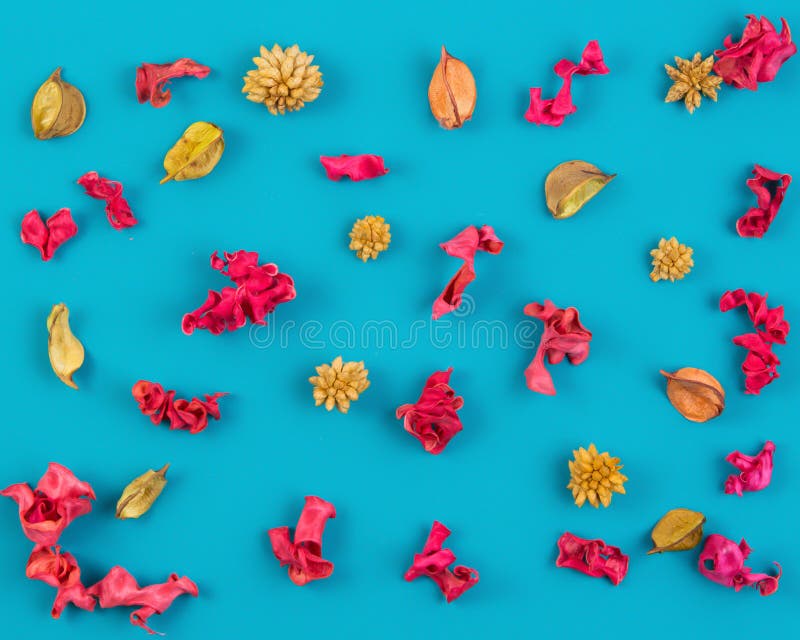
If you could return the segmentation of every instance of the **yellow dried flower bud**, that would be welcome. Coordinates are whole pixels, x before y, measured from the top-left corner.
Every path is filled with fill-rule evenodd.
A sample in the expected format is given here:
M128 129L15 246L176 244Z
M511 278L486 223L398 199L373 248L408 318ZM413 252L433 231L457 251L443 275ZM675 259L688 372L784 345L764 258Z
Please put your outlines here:
M649 278L654 282L668 279L672 281L679 280L689 273L694 265L692 257L693 249L681 243L674 236L668 240L662 237L657 247L651 251L653 269Z
M574 451L574 460L568 462L571 475L571 480L567 486L572 492L576 505L581 508L588 499L590 504L596 508L601 504L606 508L610 505L613 493L626 494L623 484L629 479L619 471L624 467L619 464L620 460L609 456L608 452L598 453L594 444L590 444L588 449L580 448Z
M301 51L296 44L284 49L276 43L270 52L265 46L260 46L260 57L252 58L257 68L248 72L244 79L243 93L247 93L247 99L257 103L263 103L273 115L283 115L287 111L295 111L304 107L306 103L316 100L320 93L323 85L322 76L317 65L311 65L314 56Z
M343 362L342 356L337 356L330 365L324 364L316 367L317 375L309 378L309 382L314 386L313 395L316 406L325 405L326 410L331 411L335 406L343 413L348 413L351 401L356 401L361 393L369 387L370 383L367 378L368 370L364 368L364 361L357 361Z
M379 253L387 249L391 240L390 225L386 223L382 216L367 216L356 221L349 235L351 241L348 249L356 251L357 257L365 262L370 258L376 259Z

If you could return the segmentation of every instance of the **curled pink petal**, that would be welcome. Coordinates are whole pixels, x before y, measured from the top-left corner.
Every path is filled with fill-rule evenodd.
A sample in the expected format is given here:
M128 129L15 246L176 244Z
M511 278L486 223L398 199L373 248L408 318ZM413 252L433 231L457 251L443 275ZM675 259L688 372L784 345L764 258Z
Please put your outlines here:
M171 99L171 93L166 87L171 79L187 76L192 76L200 79L206 77L210 72L210 68L187 58L182 58L172 63L160 64L143 63L137 70L136 79L136 92L139 103L150 102L153 106L159 108L168 104Z
M791 175L774 172L756 164L753 171L754 177L747 180L747 185L757 197L757 206L749 209L746 214L739 218L736 225L737 232L742 237L752 237L761 238L767 231L774 220L780 208L792 179Z
M205 401L195 397L190 400L175 399L175 390L165 391L160 384L142 380L138 380L133 387L132 394L137 402L142 413L150 418L154 424L159 424L166 418L171 430L179 429L188 431L193 434L203 431L208 425L209 416L217 421L221 417L217 400L228 393L216 393L205 396Z
M96 199L103 199L106 203L105 211L110 224L114 229L119 230L136 225L138 221L134 216L126 200L122 196L123 187L121 183L101 177L94 171L90 171L79 178L77 182L84 188L87 195Z
M449 385L449 379L453 370L451 366L448 370L436 372L429 377L418 401L413 404L404 404L396 409L396 417L404 419L404 428L421 442L425 450L434 455L441 453L450 441L463 428L457 412L463 405L463 398L455 395L454 391Z
M438 521L434 521L431 531L421 553L415 554L412 566L407 571L404 577L406 581L412 581L421 576L426 576L432 579L442 592L448 603L458 598L466 591L479 582L479 575L476 570L462 565L455 566L452 571L447 567L456 560L455 554L449 549L443 549L442 545L450 534L450 530Z
M752 573L751 569L743 565L752 551L744 539L738 544L718 534L713 534L708 536L698 562L698 569L706 578L724 586L731 587L738 591L747 586L755 586L764 597L777 591L781 572L780 565L775 563L778 568L778 576L773 576L761 573Z
M385 168L383 158L377 155L363 154L362 155L320 156L320 160L330 180L337 181L346 176L353 181L359 181L367 179L371 179L385 175L389 170Z
M95 599L87 591L81 581L80 569L74 557L68 553L61 553L59 546L52 548L37 546L30 556L26 568L26 576L30 579L40 580L57 589L56 597L51 612L52 618L59 618L64 608L71 603L84 610L92 611L95 606Z
M39 249L43 261L49 261L53 256L57 248L69 239L76 235L78 229L72 217L70 209L62 208L44 222L37 210L32 210L23 217L21 227L21 238L23 243L31 245Z
M770 484L773 470L773 457L776 446L771 441L767 441L761 451L756 456L751 456L735 451L727 456L725 460L733 465L741 472L737 475L732 473L725 482L725 493L742 496L745 491L759 491L765 488Z
M592 577L607 577L616 586L623 580L627 573L630 557L622 553L618 547L611 546L600 540L589 540L578 537L566 531L559 539L557 543L559 553L555 566L574 569Z

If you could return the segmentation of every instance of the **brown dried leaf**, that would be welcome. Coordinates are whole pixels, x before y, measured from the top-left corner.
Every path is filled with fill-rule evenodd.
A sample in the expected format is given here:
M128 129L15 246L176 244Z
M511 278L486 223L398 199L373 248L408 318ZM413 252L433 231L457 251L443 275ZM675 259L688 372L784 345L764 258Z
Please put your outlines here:
M686 367L671 373L662 370L659 372L667 378L667 395L670 401L679 413L689 420L695 422L705 422L714 418L721 414L725 407L725 393L720 383L709 373L701 369Z
M592 164L583 161L573 160L559 165L548 174L545 183L545 191L547 206L556 219L568 218L576 213L614 178L617 174L605 174Z
M440 60L434 71L428 90L428 94L431 111L442 127L446 129L460 128L472 115L477 101L477 91L474 78L468 66L460 60L451 56L443 45Z
M62 302L54 305L47 319L46 324L49 333L48 342L48 351L51 365L58 378L73 389L78 389L77 384L73 381L72 376L82 365L84 361L84 347L71 331L69 324L69 310Z
M161 493L167 482L165 475L170 465L166 465L157 471L149 470L129 483L123 491L116 508L116 517L119 519L138 518L149 510Z
M702 513L680 508L671 510L659 520L652 531L651 536L653 540L654 546L647 554L652 554L665 552L689 550L697 546L703 538L703 525L707 519Z

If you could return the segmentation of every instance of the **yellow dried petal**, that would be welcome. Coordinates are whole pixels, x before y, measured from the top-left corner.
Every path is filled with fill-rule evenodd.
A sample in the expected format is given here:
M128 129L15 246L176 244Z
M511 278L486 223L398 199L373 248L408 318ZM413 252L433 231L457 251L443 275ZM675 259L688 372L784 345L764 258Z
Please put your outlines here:
M49 334L48 341L48 351L51 365L53 370L60 380L74 389L78 389L77 385L73 380L73 375L83 364L85 355L83 346L71 331L69 323L69 310L62 302L53 306L46 323Z
M590 200L596 195L614 178L616 174L605 174L592 164L582 161L574 160L557 165L548 175L545 182L545 193L547 206L554 218L559 219L567 218L575 214Z
M666 551L680 551L692 549L700 543L703 537L703 525L706 520L705 516L701 513L686 509L674 509L665 514L655 526L651 535L654 545L648 554L660 553Z
M149 510L161 493L167 482L166 473L170 465L166 465L157 471L149 470L129 483L125 488L117 504L116 511L116 518L121 519L138 518Z
M167 175L161 180L161 184L172 180L179 181L197 179L203 177L212 171L221 157L224 150L224 142L222 129L211 123L199 121L189 126L178 141L166 155L163 162Z
M39 88L35 94L31 109L31 122L35 137L42 140L70 135L79 129L84 121L86 113L85 101L82 94L77 88L61 79L59 66Z

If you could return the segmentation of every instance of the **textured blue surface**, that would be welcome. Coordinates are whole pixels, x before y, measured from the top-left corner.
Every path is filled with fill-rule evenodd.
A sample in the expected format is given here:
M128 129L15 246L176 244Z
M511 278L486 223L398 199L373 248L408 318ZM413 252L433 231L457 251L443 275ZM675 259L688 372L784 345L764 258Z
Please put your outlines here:
M2 329L4 405L0 484L37 479L52 459L67 465L97 490L95 510L68 529L61 542L80 562L88 583L120 563L146 584L176 571L198 581L202 597L182 599L152 625L176 638L291 637L587 637L595 623L619 637L723 637L767 621L770 632L788 631L800 592L796 515L800 365L796 338L778 350L782 377L759 397L745 397L739 366L745 354L729 340L749 327L743 312L718 313L717 297L729 287L768 292L791 320L800 321L794 261L800 229L800 201L794 185L771 232L761 241L737 238L733 221L754 202L744 183L754 163L796 174L799 61L794 59L756 93L722 88L719 104L705 103L694 116L661 101L669 85L661 66L676 54L709 53L754 10L800 27L796 3L721 0L633 3L618 1L475 7L458 3L227 3L111 5L20 3L6 7L2 24L3 229L0 245L6 264ZM271 323L289 335L286 346L266 333L182 336L179 319L225 281L207 266L212 250L256 250L295 277L298 295ZM120 609L90 614L70 608L58 622L48 618L53 589L23 577L30 544L19 531L14 504L0 501L0 615L8 638L142 637ZM786 572L779 592L769 599L725 589L704 579L695 569L697 551L646 558L649 530L662 513L679 505L704 511L709 531L747 540L755 550L750 565L760 572L778 559ZM521 374L534 349L485 340L475 323L492 321L509 333L523 320L522 305L545 298L578 308L595 337L585 365L555 367L556 398L528 392ZM301 112L277 119L240 96L241 80L260 44L295 43L316 55L326 82L321 98ZM333 501L339 513L325 534L324 555L337 565L332 579L295 588L268 550L266 528L294 523L309 492ZM395 406L415 400L429 372L455 366L451 384L465 398L463 430L440 457L428 456L393 416ZM478 255L470 311L443 319L431 340L429 305L458 265L437 247L466 225L490 223L507 243L501 256ZM221 419L198 437L153 426L137 411L129 390L138 378L157 380L186 396L226 390ZM551 67L561 56L576 59L589 38L600 40L611 74L575 79L576 112L561 129L537 128L523 120L529 85L558 90ZM448 607L429 580L406 584L401 576L436 518L449 525L458 560L481 571L481 584ZM441 131L429 113L425 91L442 43L471 66L480 91L474 119L458 132ZM574 507L565 486L571 449L592 442L622 458L631 482L608 510ZM30 133L28 110L34 91L56 66L85 94L89 113L84 128L69 138L40 143ZM191 121L210 120L224 128L227 149L215 172L203 180L159 186L162 156ZM620 176L573 220L554 222L544 207L542 181L554 164L582 158ZM658 369L706 367L729 392L723 417L704 426L685 422L668 404ZM629 575L619 588L554 566L556 539L565 530L617 544L632 556ZM307 376L338 354L366 361L373 384L346 417L313 407ZM76 393L49 371L44 321L52 303L65 301L88 354ZM160 110L135 102L134 71L141 61L163 62L187 55L213 67L208 79L175 81L172 103ZM47 264L19 240L19 220L31 207L47 214L71 206L81 231ZM722 494L728 451L756 452L768 437L777 443L775 475L769 490L739 498ZM141 224L123 233L109 228L100 203L84 196L74 180L89 169L122 181ZM132 476L171 461L170 484L151 512L139 521L115 521L115 499ZM662 235L674 235L695 248L697 267L684 283L650 283L648 251ZM357 184L329 182L318 162L319 154L382 153L392 173L382 179ZM377 262L363 265L347 249L347 232L357 215L382 214L392 223L393 245ZM415 345L380 345L374 334L345 345L350 325L358 335L370 321L391 321L403 339L420 326Z

